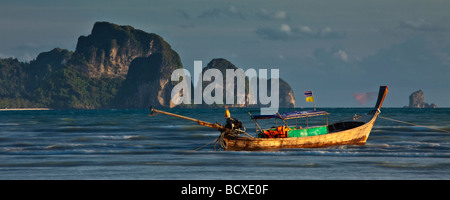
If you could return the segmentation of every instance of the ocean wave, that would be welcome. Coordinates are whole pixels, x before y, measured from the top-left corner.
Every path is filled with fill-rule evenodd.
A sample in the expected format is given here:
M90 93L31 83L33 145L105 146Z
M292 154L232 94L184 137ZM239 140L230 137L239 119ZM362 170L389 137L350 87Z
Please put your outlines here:
M374 162L373 164L376 166L385 168L404 169L426 169L443 168L441 167L448 168L450 165L450 163L439 163L435 164L434 162L433 164L414 162L397 162L387 161L383 161L381 162Z
M81 161L46 161L45 162L41 162L21 163L0 163L0 167L28 167L26 168L33 167L73 167L87 165L89 164L89 162Z
M76 147L83 146L85 146L85 144L71 143L69 144L55 144L49 145L44 147L45 150L59 150L72 149Z
M0 152L13 152L22 151L26 148L22 147L5 147L1 148L2 150Z
M146 140L150 139L150 137L142 135L99 135L97 136L92 136L90 137L94 139L107 140Z
M324 167L327 165L311 162L302 163L290 162L257 162L253 164L255 165L265 167L272 167L291 168L315 168Z
M445 131L450 131L450 127L447 125L430 125L422 126L404 125L378 125L374 126L372 131L416 131L421 132L419 131L428 132L440 132L445 133Z
M163 126L152 126L151 128L163 129L172 130L189 131L209 131L213 130L211 128L198 125L167 125Z
M0 126L16 126L20 125L20 123L0 123Z

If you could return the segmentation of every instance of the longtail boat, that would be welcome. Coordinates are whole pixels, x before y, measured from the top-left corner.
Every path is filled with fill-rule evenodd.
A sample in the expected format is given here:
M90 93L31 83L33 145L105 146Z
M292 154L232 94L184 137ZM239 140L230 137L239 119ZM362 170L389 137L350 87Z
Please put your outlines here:
M249 113L256 125L257 135L254 137L242 130L240 125L236 119L227 120L227 124L223 126L217 123L211 123L167 112L150 108L152 115L160 113L189 120L194 121L201 125L217 129L221 132L220 136L216 140L216 144L219 144L221 149L228 150L242 150L247 151L275 149L296 148L317 148L341 145L364 145L380 112L381 107L388 91L388 86L381 86L376 104L373 110L366 114L353 116L349 119L329 124L327 119L327 125L302 128L297 126L288 126L287 120L293 119L314 117L323 115L327 116L329 113L322 111L296 111L281 114L277 113L273 115L257 115L253 116ZM283 121L284 125L279 126L268 129L261 129L256 121L261 119L278 119Z

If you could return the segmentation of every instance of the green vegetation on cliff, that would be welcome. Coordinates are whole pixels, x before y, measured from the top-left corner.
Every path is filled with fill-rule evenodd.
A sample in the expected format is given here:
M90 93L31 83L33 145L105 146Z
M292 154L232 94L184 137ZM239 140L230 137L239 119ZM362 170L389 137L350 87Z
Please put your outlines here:
M47 79L42 82L38 88L34 91L32 100L42 107L45 106L53 108L98 108L109 107L111 106L119 87L123 80L122 78L91 78L82 73L76 71L71 68L64 68L54 73Z
M29 63L21 63L14 59L0 59L0 108L14 108L37 107L66 108L96 108L111 107L119 88L124 79L122 78L109 78L105 77L97 78L92 78L67 66L52 67L50 64L44 65L36 60Z

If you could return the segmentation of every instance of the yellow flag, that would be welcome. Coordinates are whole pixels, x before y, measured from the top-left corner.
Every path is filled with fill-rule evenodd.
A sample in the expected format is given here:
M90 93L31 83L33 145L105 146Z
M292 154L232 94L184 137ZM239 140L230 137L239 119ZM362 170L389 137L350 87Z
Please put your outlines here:
M312 96L308 97L306 97L306 102L314 102L314 97Z

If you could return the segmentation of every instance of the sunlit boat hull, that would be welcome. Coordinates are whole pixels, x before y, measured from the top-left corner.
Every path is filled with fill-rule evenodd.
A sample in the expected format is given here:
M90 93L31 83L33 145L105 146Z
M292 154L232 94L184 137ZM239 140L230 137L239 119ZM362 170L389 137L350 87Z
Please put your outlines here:
M296 148L316 148L343 145L364 145L368 138L374 124L379 113L378 111L374 112L371 120L366 123L359 123L351 121L352 122L342 122L330 125L327 127L331 130L333 126L344 126L346 123L349 129L316 136L299 137L281 138L264 138L238 137L231 135L229 135L224 138L225 142L225 150L242 150L247 151L258 150L273 149Z

